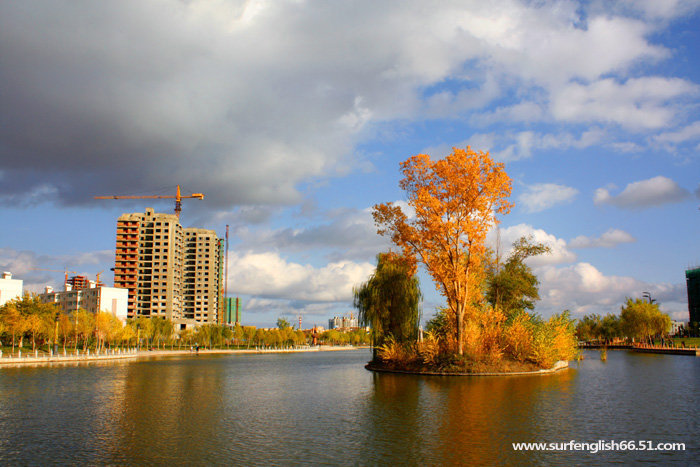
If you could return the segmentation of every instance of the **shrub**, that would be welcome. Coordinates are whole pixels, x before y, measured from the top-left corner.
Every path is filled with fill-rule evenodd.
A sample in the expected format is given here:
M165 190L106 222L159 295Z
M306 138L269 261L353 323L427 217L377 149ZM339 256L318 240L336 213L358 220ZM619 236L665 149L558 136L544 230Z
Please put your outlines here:
M577 349L576 344L574 321L569 316L568 312L552 316L547 322L542 322L535 326L533 331L532 350L530 360L534 363L544 368L550 368L557 360L572 360L576 358Z
M427 365L435 365L438 360L440 352L440 342L431 332L426 332L423 341L417 344L417 353L422 362Z
M513 317L509 324L507 324L504 330L504 343L505 351L513 360L524 362L533 352L533 326L529 313L521 313Z
M413 345L409 343L403 343L397 342L395 338L390 334L385 340L384 344L378 348L378 357L385 362L389 362L401 366L405 366L417 360L418 357L415 349Z

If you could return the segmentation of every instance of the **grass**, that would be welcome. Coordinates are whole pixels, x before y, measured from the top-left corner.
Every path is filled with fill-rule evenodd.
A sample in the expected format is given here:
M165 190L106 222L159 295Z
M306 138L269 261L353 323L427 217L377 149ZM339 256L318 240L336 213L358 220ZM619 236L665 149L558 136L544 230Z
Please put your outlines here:
M672 338L673 342L679 346L684 342L686 347L693 347L697 346L700 347L700 337L688 337L684 338L676 337ZM662 343L659 339L654 342L659 345Z

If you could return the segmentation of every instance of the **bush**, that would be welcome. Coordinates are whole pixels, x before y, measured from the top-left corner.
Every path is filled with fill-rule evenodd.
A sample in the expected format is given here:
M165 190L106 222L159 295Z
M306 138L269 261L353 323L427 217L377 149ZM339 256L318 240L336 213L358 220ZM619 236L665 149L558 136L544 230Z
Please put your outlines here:
M528 313L521 313L513 317L509 324L507 324L504 330L504 340L505 352L512 358L517 361L526 361L533 351L533 324Z
M557 360L571 360L575 359L577 350L576 346L575 329L574 320L570 319L568 312L552 316L547 322L542 322L535 326L533 331L532 350L530 360L534 363L544 368L550 368Z
M427 332L424 337L423 341L417 344L417 353L423 363L430 366L435 365L440 353L440 341L429 332Z
M385 340L384 344L378 348L378 356L382 361L394 364L398 366L407 366L417 360L418 356L415 349L411 343L403 343L397 342L395 338L390 334Z

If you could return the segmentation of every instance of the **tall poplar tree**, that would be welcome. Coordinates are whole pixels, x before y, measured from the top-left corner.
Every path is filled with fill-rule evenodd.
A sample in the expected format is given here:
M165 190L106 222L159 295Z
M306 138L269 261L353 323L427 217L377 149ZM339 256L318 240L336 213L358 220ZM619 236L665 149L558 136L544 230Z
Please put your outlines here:
M511 192L511 181L504 169L504 165L493 161L487 153L473 151L468 146L466 150L453 147L453 152L445 158L435 161L425 154L416 155L400 164L404 177L400 182L400 187L406 192L408 205L416 214L410 217L399 206L392 203L379 204L374 207L373 215L379 234L390 236L393 242L404 250L404 256L417 258L424 265L434 281L437 289L446 299L449 310L456 317L457 327L458 353L463 355L463 332L465 315L474 301L480 301L480 289L485 251L485 238L489 228L497 223L496 214L507 214L512 206L507 200Z

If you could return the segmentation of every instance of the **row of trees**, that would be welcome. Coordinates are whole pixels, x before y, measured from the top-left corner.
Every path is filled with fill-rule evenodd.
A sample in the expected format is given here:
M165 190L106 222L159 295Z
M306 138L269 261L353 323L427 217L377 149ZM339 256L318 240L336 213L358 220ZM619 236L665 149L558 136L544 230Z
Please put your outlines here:
M480 361L497 362L506 358L548 366L556 360L572 358L575 352L574 322L566 312L545 321L531 313L538 295L536 278L524 261L527 257L548 252L547 248L528 239L518 240L505 264L501 264L499 254L489 251L484 244L487 231L498 223L496 216L508 213L512 206L508 201L512 184L502 164L493 162L487 153L472 151L468 146L466 150L454 148L452 154L436 162L424 154L411 157L400 165L404 176L399 185L405 190L410 214L394 203L379 204L374 207L373 215L379 234L389 236L402 253L379 255L377 271L370 279L355 290L355 302L361 321L372 326L375 342L384 344L382 351L385 360L420 360L429 365L440 365L442 360ZM436 288L446 300L447 305L431 323L428 336L419 346L414 339L418 324L417 312L413 305L420 297L415 274L417 263L421 263L433 279ZM387 279L392 274L404 275L403 280Z
M576 334L579 340L586 341L592 341L611 342L617 339L627 338L651 342L653 337L667 334L671 327L671 318L666 314L660 311L658 304L647 302L641 299L628 298L626 302L622 307L619 315L611 314L604 316L594 314L585 316L577 323Z
M23 349L27 340L31 341L32 350L42 346L54 344L75 350L93 348L99 350L111 347L129 346L152 347L157 348L190 346L215 347L281 347L308 344L311 340L311 333L293 329L284 319L278 320L278 327L274 329L263 329L250 326L237 326L233 327L211 324L176 332L173 321L159 318L139 317L123 322L110 313L104 312L93 314L81 309L66 314L60 312L56 305L42 303L38 297L27 294L22 297L11 301L0 307L0 341L11 347L13 352L18 347ZM336 345L366 345L369 341L369 336L363 329L345 333L332 329L316 337L320 343Z

